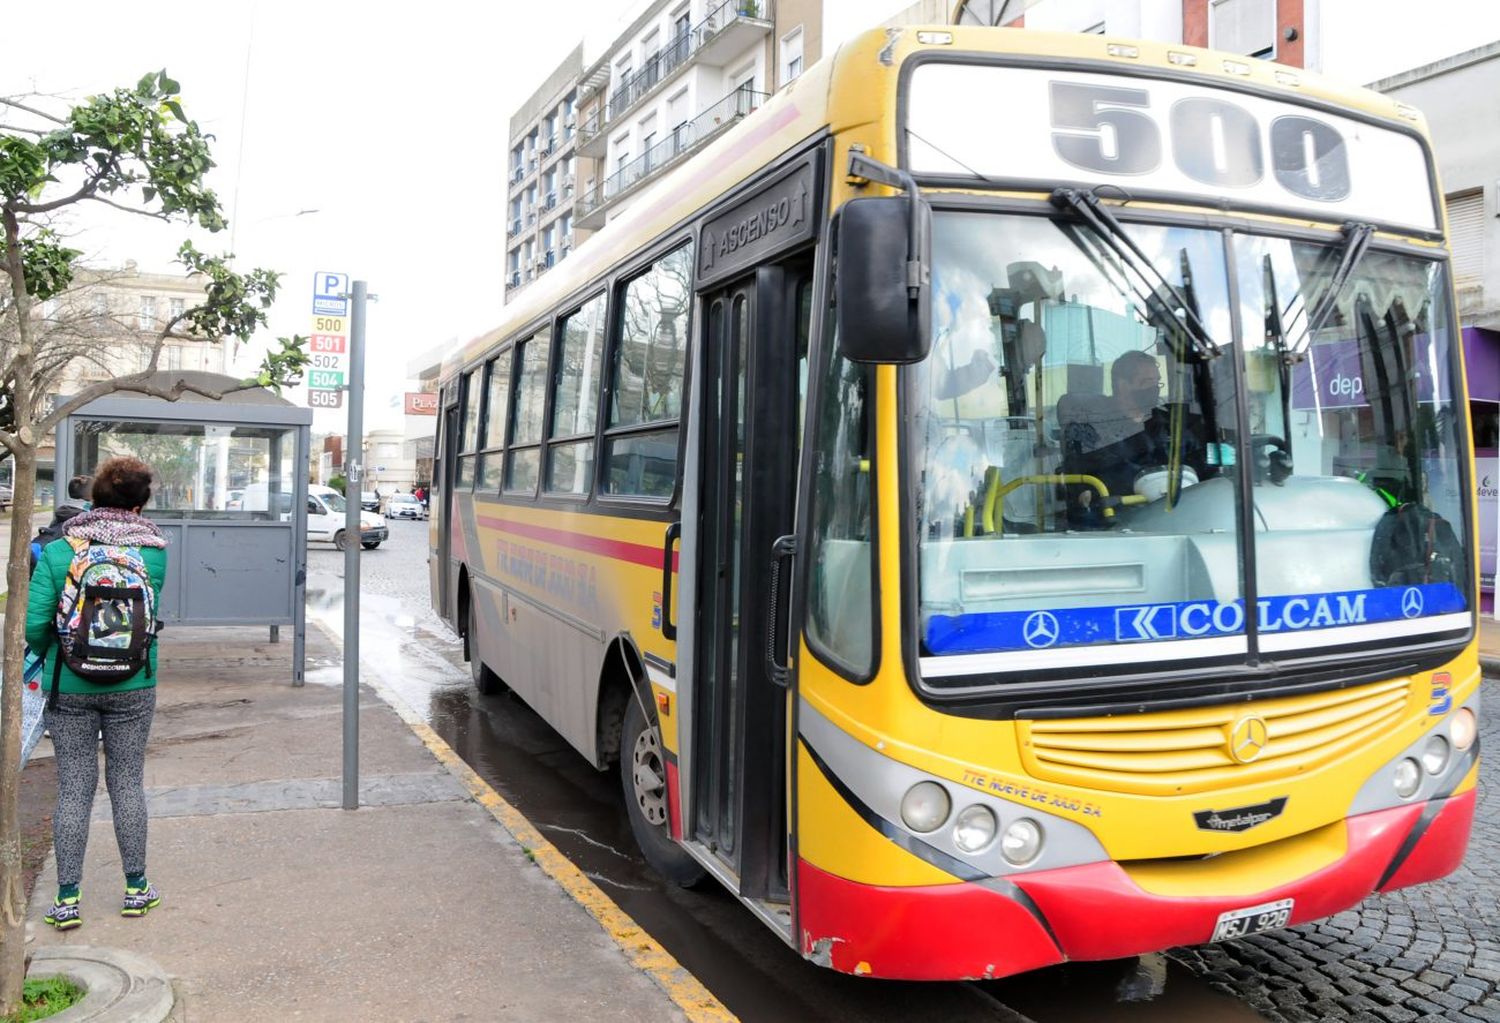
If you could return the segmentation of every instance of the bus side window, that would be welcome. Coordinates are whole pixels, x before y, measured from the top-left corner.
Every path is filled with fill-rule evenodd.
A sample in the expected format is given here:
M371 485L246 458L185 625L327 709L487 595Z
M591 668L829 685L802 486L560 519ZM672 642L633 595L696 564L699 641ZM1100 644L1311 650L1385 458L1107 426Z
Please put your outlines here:
M869 388L871 369L847 361L839 353L830 323L829 362L820 382L821 391L814 436L815 452L806 629L809 642L820 658L856 680L867 679L874 667L874 600L872 543L873 539Z
M624 286L619 317L619 330L612 358L613 385L603 452L605 493L669 499L676 487L678 431L691 302L692 246L688 245L666 255Z

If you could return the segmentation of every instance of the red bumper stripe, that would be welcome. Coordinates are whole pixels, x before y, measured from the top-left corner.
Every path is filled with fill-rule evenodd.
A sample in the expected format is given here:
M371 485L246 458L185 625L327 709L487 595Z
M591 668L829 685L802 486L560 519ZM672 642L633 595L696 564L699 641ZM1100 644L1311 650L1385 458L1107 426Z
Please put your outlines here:
M798 862L798 897L803 955L840 971L906 979L954 979L1011 974L1071 959L1113 959L1209 940L1220 913L1286 898L1295 899L1291 925L1323 918L1357 904L1374 891L1423 814L1425 803L1368 813L1348 819L1347 853L1339 860L1296 881L1248 895L1188 897L1161 896L1141 889L1118 863L1105 862L1012 876L1008 879L1030 896L1042 919L1016 901L979 883L897 888L865 885L839 878L805 862ZM1462 858L1475 810L1474 791L1446 800L1382 891L1439 878L1452 871Z
M671 836L674 840L681 841L683 836L680 808L679 782L677 765L675 757L669 757L665 759L666 782L668 802L668 819Z
M905 887L870 886L846 880L799 860L797 877L803 955L841 972L896 979L921 980L997 977L1056 964L1064 959L1035 918L1013 900L975 884Z

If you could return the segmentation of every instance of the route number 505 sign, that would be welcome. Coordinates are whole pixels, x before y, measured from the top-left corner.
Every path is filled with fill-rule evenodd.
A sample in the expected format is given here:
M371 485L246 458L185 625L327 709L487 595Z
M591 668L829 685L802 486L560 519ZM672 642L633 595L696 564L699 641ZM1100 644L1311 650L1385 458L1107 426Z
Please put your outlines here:
M308 396L308 405L313 408L342 408L344 392L340 390L310 390Z

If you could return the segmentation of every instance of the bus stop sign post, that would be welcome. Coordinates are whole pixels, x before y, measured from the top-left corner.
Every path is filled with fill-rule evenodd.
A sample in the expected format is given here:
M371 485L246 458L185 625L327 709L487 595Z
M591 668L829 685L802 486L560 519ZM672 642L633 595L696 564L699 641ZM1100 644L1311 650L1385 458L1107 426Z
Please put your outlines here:
M345 486L346 518L344 533L345 576L344 581L343 678L343 809L357 809L359 805L358 767L359 725L359 657L361 520L363 401L364 354L367 283L356 279L352 288L349 377L348 382L348 433L345 450Z

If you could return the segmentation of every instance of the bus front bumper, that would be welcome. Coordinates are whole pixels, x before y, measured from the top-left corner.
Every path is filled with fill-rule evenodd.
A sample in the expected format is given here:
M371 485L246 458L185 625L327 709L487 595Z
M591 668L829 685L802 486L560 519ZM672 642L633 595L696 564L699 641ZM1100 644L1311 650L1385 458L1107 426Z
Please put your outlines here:
M1476 789L1459 795L1348 817L1345 855L1322 869L1259 893L1184 897L1155 894L1140 887L1119 863L1108 861L973 882L903 888L866 885L841 878L799 861L797 895L803 956L842 972L894 979L962 979L1000 977L1071 960L1114 959L1209 941L1221 913L1288 899L1294 900L1288 926L1321 919L1355 905L1369 895L1440 878L1454 871L1463 857L1474 815Z

